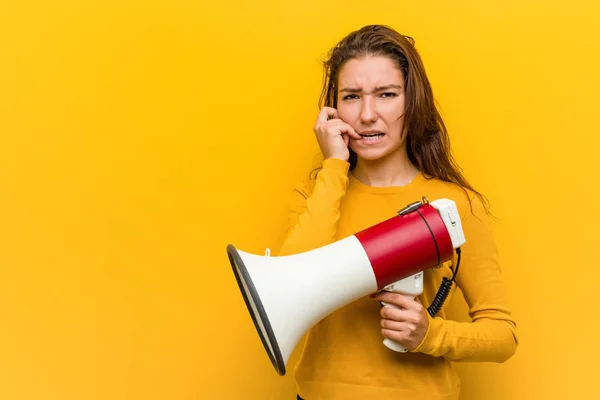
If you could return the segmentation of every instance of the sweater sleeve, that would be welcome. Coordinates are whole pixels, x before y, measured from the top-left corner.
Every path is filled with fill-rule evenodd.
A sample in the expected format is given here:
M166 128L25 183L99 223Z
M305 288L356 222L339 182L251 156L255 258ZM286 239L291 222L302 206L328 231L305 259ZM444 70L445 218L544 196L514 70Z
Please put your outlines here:
M429 317L429 329L423 341L414 351L442 357L454 361L504 362L514 354L518 345L516 333L516 324L511 314L501 274L497 251L488 217L481 202L477 196L472 198L473 214L468 208L461 221L467 242L461 248L461 261L456 281L463 294L468 305L471 322L459 322L446 320L438 316L434 318Z
M322 168L317 175L316 181L311 189L306 185L299 186L294 190L291 198L287 233L278 254L280 256L295 254L314 249L332 243L335 239L337 224L340 217L340 206L341 200L345 194L349 180L348 178L349 162L339 159L331 158L324 160Z

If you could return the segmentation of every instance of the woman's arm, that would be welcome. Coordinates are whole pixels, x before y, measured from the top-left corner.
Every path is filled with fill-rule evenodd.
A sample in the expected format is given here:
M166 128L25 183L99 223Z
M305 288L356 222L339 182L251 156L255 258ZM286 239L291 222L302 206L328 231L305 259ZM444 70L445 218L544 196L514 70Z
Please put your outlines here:
M443 319L439 317L429 318L429 328L422 342L414 351L420 352L436 356L442 356L452 361L504 362L514 354L518 345L516 333L516 324L511 314L499 264L497 251L489 220L482 204L478 197L472 197L473 214L468 210L461 220L467 241L462 247L461 262L456 281L462 291L469 308L469 312L472 322L458 322Z
M314 187L311 189L304 185L295 189L291 200L287 234L278 253L279 256L295 254L314 249L332 243L335 239L337 225L340 215L340 202L345 194L348 183L349 162L336 158L329 158L324 161L322 169L318 173Z

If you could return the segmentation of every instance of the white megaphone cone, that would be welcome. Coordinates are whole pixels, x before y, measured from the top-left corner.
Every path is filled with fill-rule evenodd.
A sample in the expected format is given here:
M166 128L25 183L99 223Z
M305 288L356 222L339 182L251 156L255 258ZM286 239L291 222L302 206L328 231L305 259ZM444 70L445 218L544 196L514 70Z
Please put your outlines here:
M451 259L455 249L465 242L455 202L444 199L429 203L424 197L424 202L412 203L396 216L353 235L325 246L295 255L271 257L268 253L263 257L238 250L231 244L227 246L229 260L245 302L264 347L276 371L281 375L285 375L287 361L301 337L315 324L334 311L360 298L398 281Z

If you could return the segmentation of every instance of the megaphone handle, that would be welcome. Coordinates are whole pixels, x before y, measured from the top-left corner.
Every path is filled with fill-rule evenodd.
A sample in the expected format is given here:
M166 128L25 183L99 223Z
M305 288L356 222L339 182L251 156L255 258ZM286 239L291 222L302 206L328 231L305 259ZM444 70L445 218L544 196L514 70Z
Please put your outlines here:
M384 345L390 349L395 351L398 352L407 352L408 350L406 347L399 343L391 339L387 338L385 338L383 342ZM384 302L382 302L383 307L387 307L400 308L392 304ZM407 296L413 299L415 298L411 296Z
M423 272L421 271L411 276L398 281L391 285L387 286L384 290L399 293L412 299L413 300L423 292ZM386 337L383 342L386 347L398 352L406 352L409 350L399 343ZM385 307L401 308L396 305L384 302L380 303Z

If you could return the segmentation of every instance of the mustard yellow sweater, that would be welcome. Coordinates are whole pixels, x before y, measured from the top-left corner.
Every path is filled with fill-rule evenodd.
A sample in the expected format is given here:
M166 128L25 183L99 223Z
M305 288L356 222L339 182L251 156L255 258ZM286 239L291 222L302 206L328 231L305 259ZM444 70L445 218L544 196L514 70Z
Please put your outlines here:
M338 159L327 159L315 180L308 180L296 188L290 206L289 230L278 255L289 255L317 248L353 234L393 216L403 207L426 196L430 201L440 198L448 198L457 202L467 243L462 248L462 259L456 282L447 303L458 285L467 301L472 323L446 320L444 308L429 322L429 329L422 343L413 352L397 353L383 345L380 322L380 303L367 297L360 299L331 314L308 331L300 360L294 371L298 393L306 400L361 400L372 399L439 400L458 399L460 383L451 366L451 361L476 361L503 362L513 355L517 347L516 326L508 306L495 246L487 216L481 202L470 192L474 216L471 212L466 194L458 186L434 179L427 180L421 173L408 185L400 187L370 187L357 180L349 171L349 163ZM452 277L451 266L449 262L440 268L428 270L424 276L424 293L418 298L426 308L431 303L444 276Z

